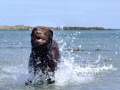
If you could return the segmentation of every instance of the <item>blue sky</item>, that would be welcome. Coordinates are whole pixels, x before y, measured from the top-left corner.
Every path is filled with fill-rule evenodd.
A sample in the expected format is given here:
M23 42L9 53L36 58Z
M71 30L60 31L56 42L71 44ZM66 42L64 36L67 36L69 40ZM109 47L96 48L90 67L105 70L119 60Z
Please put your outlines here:
M65 25L72 26L102 26L108 28L120 28L120 0L0 0L0 25L38 25L57 26L61 26Z

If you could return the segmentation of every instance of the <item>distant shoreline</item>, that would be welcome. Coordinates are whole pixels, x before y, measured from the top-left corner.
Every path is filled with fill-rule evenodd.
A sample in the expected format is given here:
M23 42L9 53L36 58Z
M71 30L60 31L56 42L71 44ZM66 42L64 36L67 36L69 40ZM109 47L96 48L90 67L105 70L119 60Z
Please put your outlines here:
M21 25L10 26L4 25L6 26L0 26L0 30L30 30L34 27Z
M78 30L83 31L83 30L90 31L98 30L96 31L100 30L98 31L107 30L112 30L114 29L109 28L107 29L103 27L82 27L76 26L78 27L74 26L65 26L61 27L50 27L51 29L56 30L63 30L68 31L72 30L70 31L75 30L80 31ZM17 25L13 26L9 26L5 25L6 26L0 26L0 30L32 30L33 26ZM114 30L119 30L120 29L116 29Z

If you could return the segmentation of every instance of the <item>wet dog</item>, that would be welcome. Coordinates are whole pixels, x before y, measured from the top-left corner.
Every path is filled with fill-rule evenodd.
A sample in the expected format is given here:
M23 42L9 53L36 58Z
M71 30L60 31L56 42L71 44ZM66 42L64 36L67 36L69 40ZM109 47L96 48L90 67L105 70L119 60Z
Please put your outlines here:
M59 62L59 56L60 58L58 45L54 39L53 41L53 32L50 28L46 27L36 27L34 28L33 29L31 35L31 52L28 66L29 72L29 73L33 73L35 77L39 72L43 72L42 73L49 76L49 72L51 72L54 77L54 74L57 67L57 63ZM50 78L51 77L47 78L48 83L51 83L55 81L51 81L51 78ZM29 82L24 83L27 85L28 83ZM31 80L30 80L29 83L33 81Z

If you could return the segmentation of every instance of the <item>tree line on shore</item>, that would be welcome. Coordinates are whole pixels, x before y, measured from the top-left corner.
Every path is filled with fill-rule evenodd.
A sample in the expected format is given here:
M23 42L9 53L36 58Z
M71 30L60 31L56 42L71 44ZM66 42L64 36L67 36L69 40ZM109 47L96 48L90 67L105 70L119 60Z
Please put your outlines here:
M56 30L109 30L111 29L106 29L103 27L86 27L72 26L65 26L61 27L50 27L51 29ZM17 25L13 26L0 26L0 30L32 30L33 26Z

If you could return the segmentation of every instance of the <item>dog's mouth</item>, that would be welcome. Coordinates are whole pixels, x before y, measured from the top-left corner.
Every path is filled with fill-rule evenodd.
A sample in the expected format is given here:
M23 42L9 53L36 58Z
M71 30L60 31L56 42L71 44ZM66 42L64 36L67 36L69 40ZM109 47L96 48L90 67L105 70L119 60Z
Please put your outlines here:
M48 40L49 40L47 37L43 36L38 36L40 37L35 37L35 42L37 46L43 46L48 44Z
M43 45L47 44L47 41L44 39L37 39L36 42L38 45Z

